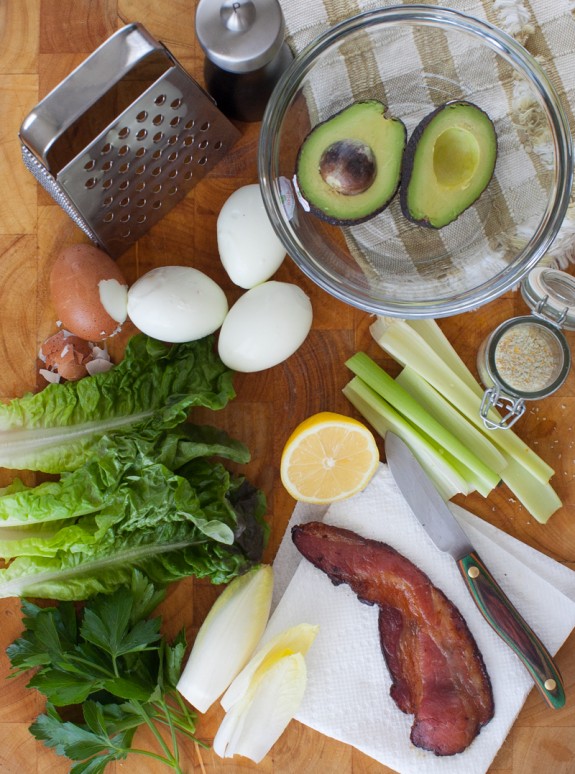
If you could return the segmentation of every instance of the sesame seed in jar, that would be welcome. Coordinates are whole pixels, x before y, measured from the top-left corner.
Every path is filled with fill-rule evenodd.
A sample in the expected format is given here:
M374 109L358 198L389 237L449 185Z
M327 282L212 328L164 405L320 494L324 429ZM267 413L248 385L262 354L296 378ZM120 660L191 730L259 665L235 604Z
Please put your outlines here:
M563 354L559 343L550 331L535 323L530 322L516 325L508 329L501 337L495 349L495 365L501 378L510 388L523 393L537 392L548 388L557 378L563 364Z

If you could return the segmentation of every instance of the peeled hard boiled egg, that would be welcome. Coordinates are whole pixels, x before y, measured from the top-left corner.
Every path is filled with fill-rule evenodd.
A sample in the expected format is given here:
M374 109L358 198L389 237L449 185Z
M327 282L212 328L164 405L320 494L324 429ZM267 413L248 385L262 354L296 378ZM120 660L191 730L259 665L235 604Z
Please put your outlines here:
M221 288L209 277L195 268L182 266L166 266L153 269L141 277L128 290L128 316L138 329L154 338L171 343L179 343L199 339L213 332L220 327L228 311L227 299Z
M220 330L218 348L220 358L231 369L242 372L254 372L269 368L283 361L293 354L304 341L311 327L313 314L311 303L307 295L297 285L275 281L268 281L249 290L239 298L229 311Z
M269 279L277 270L285 258L286 251L273 229L265 209L259 185L251 184L237 189L226 201L219 214L217 222L217 240L220 257L223 265L231 280L240 287L248 289Z
M85 340L98 341L106 338L117 332L127 316L127 283L117 264L104 252L93 246L86 244L78 244L62 250L52 268L50 278L50 292L53 305L60 322L65 329Z

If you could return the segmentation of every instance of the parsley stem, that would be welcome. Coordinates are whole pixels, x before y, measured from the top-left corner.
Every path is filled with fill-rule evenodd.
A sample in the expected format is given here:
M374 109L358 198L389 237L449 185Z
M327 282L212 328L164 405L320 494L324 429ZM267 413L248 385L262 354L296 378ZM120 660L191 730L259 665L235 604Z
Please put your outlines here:
M178 772L182 774L182 770L180 769L179 765L173 765L175 763L171 757L169 759L156 753L146 750L137 748L129 747L126 751L131 754L133 753L147 756L153 758L166 764L173 768Z
M132 700L132 703L146 724L150 729L167 758L171 763L172 766L178 774L182 774L182 771L177 760L172 753L159 732L156 726L148 714L137 700Z
M175 763L179 764L179 751L174 724L170 709L165 701L162 700L160 703L160 707L161 707L167 720L170 731L172 742L172 746Z

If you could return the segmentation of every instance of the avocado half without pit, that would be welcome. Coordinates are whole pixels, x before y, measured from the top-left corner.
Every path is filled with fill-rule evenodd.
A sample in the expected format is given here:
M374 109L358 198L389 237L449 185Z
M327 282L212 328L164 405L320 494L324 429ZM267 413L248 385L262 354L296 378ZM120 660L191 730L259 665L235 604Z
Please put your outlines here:
M497 154L497 141L494 127L488 115L474 104L464 101L457 101L444 104L425 117L415 129L408 143L403 161L400 203L404 215L414 223L438 229L452 222L478 199L492 178Z
M299 197L308 205L311 212L323 220L336 225L355 225L372 218L386 207L399 187L402 159L406 141L406 128L400 119L385 117L386 105L373 99L354 103L313 128L301 145L296 162L296 178Z

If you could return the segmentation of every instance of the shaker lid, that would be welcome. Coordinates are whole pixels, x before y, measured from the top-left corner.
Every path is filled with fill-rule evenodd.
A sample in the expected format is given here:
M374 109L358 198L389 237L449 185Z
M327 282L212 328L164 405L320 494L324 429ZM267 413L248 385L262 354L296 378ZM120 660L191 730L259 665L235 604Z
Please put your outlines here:
M537 266L529 273L521 285L523 298L533 311L558 326L569 330L575 330L575 278L563 271L546 266Z
M272 60L283 44L284 38L284 22L282 12L277 0L200 0L197 7L195 23L198 40L208 59L223 70L234 73L246 73L259 69Z

